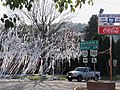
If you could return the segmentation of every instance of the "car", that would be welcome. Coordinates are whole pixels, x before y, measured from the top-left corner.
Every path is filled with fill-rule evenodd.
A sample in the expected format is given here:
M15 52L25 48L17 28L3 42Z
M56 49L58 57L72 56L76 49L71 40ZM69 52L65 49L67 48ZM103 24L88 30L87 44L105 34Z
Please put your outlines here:
M66 79L67 77L68 81L72 81L73 79L77 79L78 82L81 82L82 80L86 80L86 81L94 79L92 80L97 81L100 79L100 72L98 71L91 71L90 67L78 67L76 68L74 69L76 70L70 71L68 72L66 76Z

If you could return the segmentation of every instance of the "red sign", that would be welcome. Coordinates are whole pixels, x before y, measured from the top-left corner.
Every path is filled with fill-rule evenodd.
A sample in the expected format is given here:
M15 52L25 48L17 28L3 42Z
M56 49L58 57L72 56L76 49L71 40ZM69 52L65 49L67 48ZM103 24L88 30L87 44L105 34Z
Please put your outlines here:
M120 26L99 26L98 29L98 33L101 34L120 34Z

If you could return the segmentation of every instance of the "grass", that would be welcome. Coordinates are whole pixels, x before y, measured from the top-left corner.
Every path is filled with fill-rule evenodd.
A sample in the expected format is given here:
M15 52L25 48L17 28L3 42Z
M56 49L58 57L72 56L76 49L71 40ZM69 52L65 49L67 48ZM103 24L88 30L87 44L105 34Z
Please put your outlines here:
M31 80L40 80L41 79L39 75L33 75L29 76L27 76L25 77Z
M112 77L112 80L116 81L120 80L120 76L116 75L116 77ZM110 80L110 77L101 77L101 80Z
M64 75L59 75L58 78L60 80L66 80L66 76Z
M64 75L58 75L52 76L54 75L49 75L46 77L41 77L38 75L29 75L31 76L27 76L25 77L31 80L42 80L40 79L46 80L48 76L49 78L52 77L50 78L54 77L58 77L57 80L66 80L66 76Z

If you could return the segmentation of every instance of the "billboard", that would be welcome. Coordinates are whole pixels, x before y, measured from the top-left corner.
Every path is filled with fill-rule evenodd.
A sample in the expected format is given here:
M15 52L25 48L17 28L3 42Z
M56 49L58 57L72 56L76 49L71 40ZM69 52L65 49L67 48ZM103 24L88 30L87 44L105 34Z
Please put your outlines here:
M98 33L101 34L120 34L120 14L99 14L98 17Z
M98 33L101 34L120 34L120 26L99 26L98 29Z

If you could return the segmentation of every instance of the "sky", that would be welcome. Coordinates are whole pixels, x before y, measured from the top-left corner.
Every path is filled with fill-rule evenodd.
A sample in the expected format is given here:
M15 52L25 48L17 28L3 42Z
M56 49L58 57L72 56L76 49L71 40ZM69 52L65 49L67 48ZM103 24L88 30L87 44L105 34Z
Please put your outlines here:
M97 14L98 16L99 12L99 11L101 8L104 9L104 12L102 13L107 14L120 14L120 0L92 0L94 1L94 5L92 6L87 4L86 2L85 6L84 4L81 9L77 8L75 12L75 16L70 20L73 21L75 23L86 23L87 24L89 20L92 15ZM1 1L0 4L0 18L3 14L4 13L8 12L7 11L7 9L1 5Z
M92 6L87 4L83 5L84 6L80 9L77 9L76 12L77 13L76 17L72 19L74 22L88 23L89 20L92 15L97 14L98 16L99 12L99 11L101 8L104 9L104 12L102 13L107 14L120 14L120 0L92 0L94 1L94 5Z

